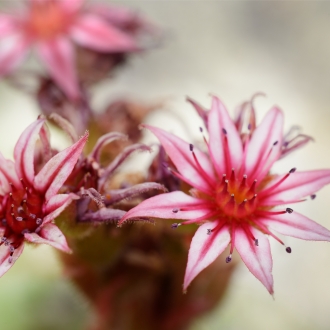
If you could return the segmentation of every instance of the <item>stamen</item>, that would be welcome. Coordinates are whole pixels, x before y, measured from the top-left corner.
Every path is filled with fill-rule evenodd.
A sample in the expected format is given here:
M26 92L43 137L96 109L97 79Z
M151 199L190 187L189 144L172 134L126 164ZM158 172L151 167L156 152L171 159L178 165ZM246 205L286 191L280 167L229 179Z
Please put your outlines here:
M211 235L211 232L212 234L213 229L207 229L207 235Z
M286 212L290 214L293 213L293 209L289 208L286 208Z
M227 132L225 128L222 128L222 130L223 134L227 135Z
M189 144L190 151L193 151L194 147L193 144Z
M200 132L203 133L203 128L201 127L199 127Z
M230 256L227 256L225 260L226 260L226 263L228 263L232 261L232 254L228 255Z
M273 144L273 146L276 146L278 143L278 141L275 141Z
M255 239L255 245L258 246L259 246L259 244L258 239Z
M23 221L23 217L16 217L16 220L19 221Z
M182 225L179 223L173 223L171 226L172 229L175 229L179 227L180 226Z
M260 192L260 197L267 196L269 196L273 190L283 183L290 175L296 171L296 168L292 168L285 176L272 186Z
M178 213L180 209L179 208L175 208L173 209L172 210L173 213Z
M194 145L190 144L190 149L192 153L194 159L199 171L202 175L204 179L208 182L208 184L212 187L214 186L214 182L205 171L202 167L196 156L195 152L193 150L193 146Z
M42 219L41 218L37 218L36 220L36 224L39 225L42 223Z
M313 200L316 198L316 194L313 194L309 197Z
M286 251L287 253L291 253L292 251L291 247L286 247Z

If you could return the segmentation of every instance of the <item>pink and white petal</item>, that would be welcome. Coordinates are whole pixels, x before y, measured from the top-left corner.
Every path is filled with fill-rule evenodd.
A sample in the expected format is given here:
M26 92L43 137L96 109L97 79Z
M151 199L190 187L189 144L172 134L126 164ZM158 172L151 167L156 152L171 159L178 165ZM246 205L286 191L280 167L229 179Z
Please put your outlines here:
M281 234L289 236L306 240L323 241L330 241L330 231L324 227L310 219L296 212L289 214L283 214L274 216L270 216L263 218L259 220L262 224L266 225Z
M210 190L211 186L203 173L205 171L211 181L215 182L213 168L207 156L195 147L194 150L197 159L203 170L201 171L196 162L190 149L190 145L178 137L163 130L149 125L142 125L153 132L159 140L172 161L187 183L196 188L205 192L206 191Z
M34 185L35 189L42 193L45 193L45 198L47 202L50 198L57 194L58 191L71 173L75 165L81 154L87 140L88 136L88 132L86 132L76 143L55 155L49 160L36 176L34 181Z
M210 152L216 168L217 173L221 176L226 173L230 174L232 168L239 169L242 163L243 149L241 139L239 134L223 103L215 95L212 99L212 106L208 116L209 143L210 147Z
M61 231L56 225L52 224L49 223L42 227L39 233L39 235L35 233L30 233L24 234L25 239L28 241L32 243L41 244L47 244L65 252L70 253L71 249L69 248L65 237Z
M206 223L200 226L197 230L191 242L188 257L188 261L185 274L183 288L185 291L189 285L192 281L199 273L213 262L224 250L228 245L230 241L230 234L229 230L227 226L223 226L220 230L215 230L219 223L215 220L214 222ZM212 231L211 235L207 234L210 228Z
M12 256L10 256L10 253L9 246L2 245L0 248L0 277L2 276L11 268L22 253L24 248L24 243L21 244L21 245L16 248Z
M0 13L0 37L2 38L7 36L11 34L12 33L16 33L19 31L19 27L15 18L16 17L6 14Z
M121 52L134 51L138 50L135 40L125 33L108 23L100 17L92 14L84 14L77 17L69 32L73 40L85 47L90 48L96 51L105 52Z
M18 177L16 171L15 167L15 163L10 160L6 160L0 152L0 171L2 172L6 179L8 183L13 183L17 189L22 187L21 182ZM2 183L6 185L4 182Z
M123 218L119 221L118 225L122 224L129 219L132 220L142 218L180 219L192 219L204 216L210 213L210 209L203 204L203 200L189 196L179 191L168 193L166 193L152 197L142 202L137 206L127 212ZM181 208L185 208L185 210L180 210ZM192 210L188 210L191 206ZM173 212L174 210L178 212Z
M14 152L15 166L17 174L25 183L33 186L34 176L35 178L34 161L34 154L35 146L36 142L39 137L39 133L42 127L45 123L45 119L38 119L33 123L28 126L20 136L18 141L15 146Z
M50 74L62 90L66 93L68 97L74 100L79 99L80 93L78 84L78 80L75 68L75 61L74 50L73 46L69 40L65 37L58 37L56 38L41 42L37 46L37 51L40 57L41 58Z
M273 294L272 258L271 253L269 241L267 237L259 231L255 230L254 228L250 228L253 235L258 241L258 246L256 246L254 240L252 240L242 228L238 227L235 233L235 246L243 261L252 274L266 287L270 294Z
M307 196L311 195L320 189L326 184L330 183L330 170L314 170L316 171L295 172L290 174L286 180L273 190L271 190L269 194L263 197L262 204L265 205L274 205L275 202L279 204L283 204L290 200L297 200ZM274 185L284 177L280 176L267 185L270 187ZM264 189L267 190L267 187Z
M28 53L29 49L31 45L31 41L23 36L19 35L11 36L11 37L1 41L0 50L0 76L8 74L12 72L24 59Z
M44 213L47 214L44 218L43 220L43 224L46 224L54 220L72 201L73 200L78 199L80 198L76 195L72 193L68 194L60 194L52 196L45 206L44 209Z
M283 114L281 110L275 107L274 106L266 115L261 123L254 132L247 148L247 153L245 161L245 171L251 183L255 178L260 182L262 178L266 175L273 164L280 156L282 143L283 129Z

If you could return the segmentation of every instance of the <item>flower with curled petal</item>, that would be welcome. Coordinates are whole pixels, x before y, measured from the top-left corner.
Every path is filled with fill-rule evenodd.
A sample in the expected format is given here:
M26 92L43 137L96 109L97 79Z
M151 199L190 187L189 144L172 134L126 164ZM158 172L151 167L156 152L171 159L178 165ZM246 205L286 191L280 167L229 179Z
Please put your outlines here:
M0 37L4 43L0 49L0 75L9 74L24 58L33 46L38 55L54 80L72 100L77 100L80 96L77 75L75 67L75 50L72 41L79 45L98 52L130 52L139 50L137 43L132 35L117 27L116 22L112 23L104 17L94 8L92 4L88 7L84 8L84 0L26 0L27 4L25 9L14 14L0 13ZM115 8L112 15L117 17ZM122 17L121 10L118 15Z
M71 146L52 157L48 130L45 124L45 119L38 119L23 132L15 146L14 155L15 162L5 159L0 153L0 215L2 220L0 224L1 239L0 244L0 277L4 274L14 263L23 251L24 241L39 244L44 243L66 252L70 252L65 237L57 226L52 222L76 196L72 194L58 194L59 190L73 169L87 140L87 133ZM38 172L35 165L36 143L40 137L41 149L44 164Z
M226 259L227 264L232 260L232 254L235 248L249 270L267 289L272 295L273 291L272 259L268 237L272 237L285 246L283 242L274 232L307 240L319 240L330 241L330 232L319 224L283 205L302 201L307 196L314 197L314 193L330 181L330 169L322 170L298 172L293 167L288 173L281 175L273 175L269 173L272 166L282 155L283 137L283 113L275 106L268 112L259 126L251 128L250 122L245 126L245 135L230 117L225 107L217 97L213 97L211 110L207 111L195 103L208 129L209 141L204 138L208 151L207 155L183 140L161 129L146 125L158 138L178 171L169 170L192 187L191 196L178 191L156 196L146 200L130 211L121 219L119 226L127 220L137 220L141 218L156 218L186 220L172 225L173 229L181 225L194 224L200 225L191 242L183 287L185 291L193 279L222 253L229 244L230 252ZM286 252L291 253L291 247L286 247Z

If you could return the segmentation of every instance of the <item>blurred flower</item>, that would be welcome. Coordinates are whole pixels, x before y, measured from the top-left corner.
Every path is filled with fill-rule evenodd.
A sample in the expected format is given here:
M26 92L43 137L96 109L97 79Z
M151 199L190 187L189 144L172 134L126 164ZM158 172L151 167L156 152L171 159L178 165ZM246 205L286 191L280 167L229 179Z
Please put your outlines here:
M0 16L0 38L7 37L3 42L0 52L0 75L9 74L23 59L31 47L35 47L36 51L54 80L72 100L79 99L80 94L75 66L75 51L72 41L82 46L98 52L129 52L138 50L138 46L131 33L126 33L101 15L91 6L85 9L83 0L29 0L25 9L10 15L3 12ZM116 17L115 10L112 15Z
M65 238L57 226L51 222L77 197L73 194L57 194L62 185L70 174L82 151L88 137L87 133L70 147L58 153L52 157L52 151L50 146L49 133L44 119L38 119L25 130L20 137L15 147L14 154L15 163L5 159L0 153L0 213L2 220L0 227L1 234L0 251L0 276L4 274L14 263L23 251L24 241L40 244L48 244L66 252L70 251ZM35 174L35 147L39 135L40 139L44 165L39 172Z
M183 287L185 291L191 281L205 268L213 262L230 243L230 252L226 259L227 264L232 260L232 254L235 248L248 268L256 278L260 280L270 293L273 294L272 260L269 242L267 236L271 236L284 245L282 241L271 231L274 230L282 234L308 240L321 240L330 241L330 233L327 229L289 208L281 208L273 210L274 207L290 203L297 203L310 194L313 199L315 192L330 181L330 170L298 172L293 168L285 175L272 175L268 173L272 165L282 156L283 134L283 113L276 107L271 109L257 128L248 123L244 137L229 116L225 107L217 97L213 97L211 110L206 113L205 121L209 134L209 142L205 141L209 152L209 156L177 137L160 129L146 125L158 138L178 171L171 170L176 176L190 185L192 197L179 191L156 196L144 201L125 215L119 223L124 223L127 219L134 220L149 218L178 219L187 221L172 225L173 228L193 223L201 224L191 242ZM291 253L291 247L286 247L286 252Z

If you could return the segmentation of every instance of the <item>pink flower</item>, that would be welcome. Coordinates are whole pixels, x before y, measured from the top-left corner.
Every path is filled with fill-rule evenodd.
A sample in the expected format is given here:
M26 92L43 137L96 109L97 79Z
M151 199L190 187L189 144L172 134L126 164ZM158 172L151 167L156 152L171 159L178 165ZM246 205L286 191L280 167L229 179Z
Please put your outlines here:
M75 54L73 42L90 49L101 52L117 52L136 51L138 48L131 34L124 32L101 15L91 5L90 10L84 10L83 6L84 0L27 0L27 8L14 15L0 14L0 38L10 37L0 50L0 75L9 74L24 58L27 54L29 49L33 46L52 77L71 99L79 99L79 91L75 63Z
M275 161L281 157L283 145L283 113L275 106L267 114L259 126L251 132L251 125L246 125L243 135L229 116L225 107L218 98L214 97L211 109L204 117L209 134L209 142L205 140L208 151L208 155L177 137L158 128L144 125L156 135L177 169L177 173L170 169L175 175L193 187L190 196L178 191L152 197L131 210L120 220L120 225L128 219L151 218L177 219L186 221L172 225L173 228L194 223L200 225L191 242L183 287L185 291L191 282L204 268L210 264L230 245L229 255L225 259L227 263L231 261L234 248L239 253L245 264L255 277L262 282L269 292L273 294L272 259L268 237L272 237L284 246L283 242L273 231L286 235L307 240L319 240L330 241L330 231L304 216L283 205L300 202L305 196L315 197L314 193L330 181L330 170L298 172L293 168L284 175L273 175L268 172ZM291 253L291 247L286 247L286 252Z
M65 238L59 228L52 222L76 196L72 194L57 194L74 167L80 155L88 137L87 133L70 147L51 157L51 150L48 131L44 119L39 119L26 129L20 137L15 147L14 154L15 163L10 160L6 160L0 153L0 214L2 221L0 225L0 277L4 274L14 263L23 251L25 241L39 244L44 243L64 251L70 252ZM45 163L38 173L35 173L35 147L39 135L42 148L42 155Z

